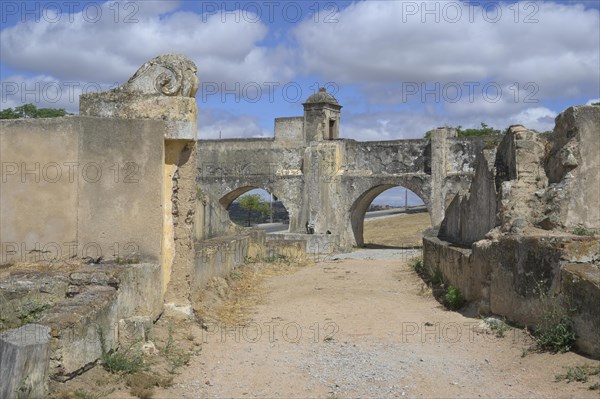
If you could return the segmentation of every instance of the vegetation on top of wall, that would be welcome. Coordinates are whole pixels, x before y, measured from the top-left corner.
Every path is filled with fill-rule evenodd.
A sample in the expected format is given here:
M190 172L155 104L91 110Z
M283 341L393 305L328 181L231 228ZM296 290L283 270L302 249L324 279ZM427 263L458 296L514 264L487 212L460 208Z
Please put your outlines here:
M501 130L495 129L481 121L480 128L476 128L462 129L461 125L456 126L455 129L458 137L488 136L493 135L500 135L504 133ZM431 138L431 131L425 133L425 138Z
M483 122L481 122L481 127L473 129L462 129L462 126L458 125L456 128L458 138L459 137L481 136L494 135L499 135L503 134L501 131L490 126Z
M38 108L33 104L29 103L13 108L7 108L0 111L0 119L8 119L31 118L43 118L62 117L69 114L64 109L46 108Z

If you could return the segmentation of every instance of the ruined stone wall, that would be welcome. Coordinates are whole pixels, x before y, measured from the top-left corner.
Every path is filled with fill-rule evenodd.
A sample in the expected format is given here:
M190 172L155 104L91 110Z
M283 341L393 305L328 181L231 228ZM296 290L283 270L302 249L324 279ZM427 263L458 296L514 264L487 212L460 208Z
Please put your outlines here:
M467 245L484 238L485 234L497 227L498 232L521 233L530 227L548 230L562 230L571 231L577 228L598 229L600 225L600 178L598 166L600 162L600 108L594 106L570 107L557 117L553 135L542 135L518 125L511 127L494 153L481 151L476 163L477 171L469 192L463 191L447 209L447 214L439 235L452 242Z
M496 202L495 179L493 167L496 156L496 150L483 150L477 160L476 172L468 193L456 195L446 210L444 219L440 227L439 236L458 244L468 245L484 237L486 233L496 226Z
M550 224L557 224L569 228L582 227L590 229L600 229L600 107L596 106L569 107L556 118L556 126L552 135L549 139L552 143L552 147L548 150L545 170L549 180L549 188L542 199L550 205L545 209ZM571 195L565 197L566 192Z
M215 277L226 277L233 270L251 259L261 259L267 256L265 252L265 244L266 234L263 230L243 229L237 234L229 234L225 236L202 240L195 243L194 266L189 276L190 280L189 294L190 298L189 315L193 310L197 314L202 314L201 310L204 305L203 301L206 285Z
M482 150L477 158L475 175L469 190L456 196L448 208L437 237L424 238L424 265L430 272L441 271L446 282L461 289L467 299L480 301L480 313L495 313L523 325L535 325L539 321L543 308L541 292L551 300L566 300L573 311L572 317L579 349L595 356L600 355L600 241L593 233L598 231L598 211L600 204L598 177L600 161L600 106L582 106L568 108L556 118L556 126L552 135L543 135L519 125L511 126L496 150Z
M476 159L478 155L485 148L489 149L496 148L500 142L502 138L497 136L487 137L482 136L464 137L453 137L447 137L447 147L446 160L449 174L456 174L475 173Z
M4 325L7 310L24 298L33 300L28 279L31 274L46 282L43 291L54 294L37 303L43 310L38 321L48 343L39 353L46 353L33 370L20 360L37 344L17 330L9 330L0 335L0 351L15 360L7 364L2 358L2 397L13 396L15 388L28 381L30 391L43 394L45 377L65 380L92 366L102 353L101 341L109 351L120 343L129 344L144 337L145 331L162 313L165 297L175 307L190 307L190 278L195 267L194 228L197 195L196 186L196 160L197 110L194 97L198 86L195 64L180 55L165 54L148 61L123 85L107 92L86 94L80 97L80 116L50 119L0 121L0 259L0 263L51 262L57 265L58 273L31 273L27 275L7 269L8 281L1 284L11 293L8 305L2 295L2 329L20 325ZM18 264L14 268L43 266ZM18 291L21 285L27 287L24 293ZM8 311L8 318L19 314Z
M23 397L45 397L46 378L65 381L92 367L102 354L102 342L105 350L111 350L122 344L127 346L144 337L144 329L150 327L163 311L161 292L161 268L155 263L119 264L104 264L83 265L71 264L67 267L55 267L51 273L47 267L28 265L16 270L5 269L0 284L0 289L3 294L0 298L0 379L0 397L13 398L18 388ZM30 319L32 306L36 307L39 313L34 324L23 324L23 319Z
M502 316L523 327L535 328L544 310L543 293L548 298L559 296L568 303L573 313L570 314L577 337L576 345L578 349L593 356L600 356L600 274L597 269L600 258L599 240L589 237L504 236L497 240L483 240L476 243L470 248L460 248L434 237L426 237L423 241L423 252L424 264L430 273L440 270L446 284L459 288L467 300L477 302L479 314L494 314Z

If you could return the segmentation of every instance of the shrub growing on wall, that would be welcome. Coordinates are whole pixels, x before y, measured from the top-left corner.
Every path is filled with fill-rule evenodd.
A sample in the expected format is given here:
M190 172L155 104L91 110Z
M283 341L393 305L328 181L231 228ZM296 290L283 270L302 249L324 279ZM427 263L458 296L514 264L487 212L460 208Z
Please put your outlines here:
M41 118L62 117L68 114L64 109L44 108L38 108L30 103L19 106L14 108L16 109L8 108L0 111L0 119L7 119L30 118Z

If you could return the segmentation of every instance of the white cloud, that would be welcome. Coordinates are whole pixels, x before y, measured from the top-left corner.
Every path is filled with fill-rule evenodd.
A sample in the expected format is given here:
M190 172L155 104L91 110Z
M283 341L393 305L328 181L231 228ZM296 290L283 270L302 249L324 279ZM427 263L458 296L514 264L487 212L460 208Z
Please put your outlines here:
M530 129L533 129L541 132L551 130L553 130L555 124L554 121L557 113L545 107L537 107L533 108L529 108L522 111L515 115L511 115L507 120L509 125L517 124L521 124Z
M554 129L554 119L558 113L544 107L533 107L505 115L498 115L490 114L483 117L478 114L463 115L456 113L442 114L426 110L412 110L373 112L349 115L342 115L342 120L340 134L343 138L350 138L359 141L380 141L404 139L417 139L422 138L426 132L437 127L448 126L455 127L459 125L465 128L479 128L482 121L492 127L502 130L513 124L521 124L528 128L542 132Z
M306 20L293 31L299 43L300 58L305 72L320 74L339 83L372 82L385 84L403 82L473 82L485 80L507 86L516 82L523 86L530 81L538 85L540 97L573 97L596 94L600 89L600 78L598 71L600 64L600 22L598 10L586 9L580 4L567 4L522 2L516 5L497 3L502 11L502 17L495 23L487 22L481 7L474 7L472 21L468 9L463 2L434 2L369 1L354 3L339 13L337 24L318 24ZM444 14L442 10L448 4L460 5L462 14L456 23L447 23L447 19L454 19L454 14ZM437 4L441 22L435 23L435 15L420 14L424 6L433 9ZM410 15L406 8L410 5L419 9L416 15ZM538 23L523 23L526 17L537 19ZM520 12L515 23L515 13L518 8ZM366 93L370 95L376 94L367 88ZM528 104L522 104L520 108L528 108ZM494 16L486 14L488 20Z
M481 121L500 129L516 123L541 131L552 129L556 112L548 108L545 99L593 98L600 92L600 51L599 47L600 21L598 10L586 10L582 5L522 2L516 6L500 3L504 16L496 23L486 22L480 8L475 8L472 22L462 1L438 2L369 1L353 3L337 15L338 23L316 23L310 18L297 25L287 37L281 36L276 47L268 43L286 27L276 26L277 32L269 36L270 26L231 14L223 21L220 14L212 15L180 10L180 2L142 1L133 16L123 9L123 2L102 4L102 18L93 24L83 13L63 17L57 22L25 22L2 30L0 40L2 63L21 74L3 79L1 108L12 107L28 102L77 112L79 95L84 85L108 89L130 77L142 63L161 53L176 52L188 55L197 63L199 79L230 88L250 82L289 82L303 72L316 79L351 86L350 92L365 95L354 104L347 103L342 115L341 136L361 140L387 140L422 137L427 130L443 125L477 127ZM274 134L261 126L258 118L244 112L236 116L234 103L231 112L200 107L199 134L203 138L238 137L262 137ZM421 92L406 98L402 83L424 84L457 82L464 90L458 102L440 101L420 100ZM435 22L432 15L408 15L407 5L423 7L461 6L462 15L458 23ZM503 90L502 98L494 102L485 99L479 86L470 100L464 82L496 82ZM24 85L27 90L39 83L46 87L38 90L41 101L33 101L31 96L23 98L22 85L16 95L8 96L5 83ZM64 90L58 101L53 101L53 83ZM538 23L522 23L533 10ZM120 5L119 21L115 24L114 5ZM519 23L514 22L514 7L520 10ZM127 16L137 19L137 23L123 23ZM390 106L383 111L372 104ZM524 8L529 4L536 4L538 8Z
M26 77L22 75L12 75L1 81L0 88L0 109L13 108L28 103L32 103L40 108L46 107L53 108L62 108L71 113L78 113L79 105L79 96L83 93L87 93L105 91L118 86L118 83L108 84L99 82L63 81L52 76L46 75L38 75L30 77Z
M130 17L138 22L125 22L128 10L121 9L117 22L110 2L101 5L101 18L91 23L91 11L62 16L57 22L51 22L52 18L43 18L37 23L30 21L3 29L0 42L3 63L17 69L52 75L60 79L72 79L108 82L127 79L146 61L162 53L176 52L187 55L197 63L201 80L235 82L280 80L291 77L291 69L286 66L287 54L285 49L261 47L258 43L266 37L269 28L261 22L252 22L248 15L237 22L234 15L223 22L219 15L202 15L197 13L177 11L178 2L144 2L135 3L140 8Z
M198 118L198 139L240 138L273 137L273 133L261 127L257 121L256 117L247 115L237 115L227 111L203 108L200 108Z
M422 138L425 132L432 129L440 126L444 126L445 122L439 114L431 113L424 111L384 111L382 112L372 112L346 115L342 114L342 118L340 128L340 136L343 138L350 138L359 141L385 141L390 140Z

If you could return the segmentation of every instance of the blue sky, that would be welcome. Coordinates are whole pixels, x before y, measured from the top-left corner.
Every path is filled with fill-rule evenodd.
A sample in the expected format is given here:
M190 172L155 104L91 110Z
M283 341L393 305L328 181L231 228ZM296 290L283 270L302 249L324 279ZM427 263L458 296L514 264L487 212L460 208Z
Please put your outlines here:
M41 106L61 107L77 113L79 92L111 88L126 81L144 62L163 52L186 53L196 64L202 85L198 93L199 138L256 137L272 136L274 117L302 115L302 101L324 84L343 105L340 136L360 140L387 140L422 137L426 131L442 125L474 127L482 121L501 129L517 122L541 131L553 129L555 115L570 105L585 104L600 98L600 25L598 1L539 2L393 1L324 2L312 1L231 2L221 1L91 1L4 1L0 3L0 109L31 102Z
M44 106L64 107L77 113L79 91L110 88L125 81L144 62L163 52L186 53L196 62L202 85L197 97L200 112L199 133L201 138L224 137L271 136L274 117L302 115L302 101L325 83L343 105L341 136L361 140L379 140L421 137L426 130L443 125L477 126L482 121L500 129L517 122L538 130L552 129L554 116L569 105L583 104L600 97L600 29L598 1L545 2L379 1L353 2L282 1L262 2L187 1L39 2L3 1L1 6L0 69L2 82L1 109L31 102Z
M423 203L422 199L413 192L403 187L394 187L385 191L373 200L372 204L377 205L389 205L401 207L405 205L405 199L409 206L422 205ZM262 196L265 200L270 201L270 196L268 192L262 189L255 189L246 193L247 195L258 194ZM407 194L405 198L405 190Z

